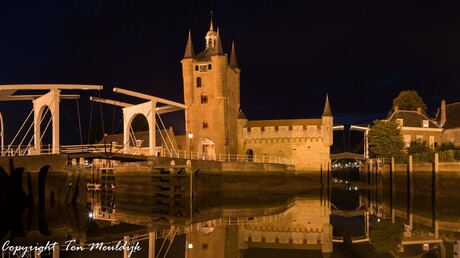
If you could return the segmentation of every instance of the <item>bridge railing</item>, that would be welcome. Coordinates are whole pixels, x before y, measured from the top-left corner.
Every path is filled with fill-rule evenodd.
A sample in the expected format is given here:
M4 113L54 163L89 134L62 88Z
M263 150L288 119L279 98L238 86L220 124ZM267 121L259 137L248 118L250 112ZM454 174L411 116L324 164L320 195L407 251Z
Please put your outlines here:
M35 149L29 145L10 145L1 150L0 152L2 157L3 156L18 156L35 155ZM45 155L48 154L52 154L53 150L51 145L42 145L41 148L41 154Z
M198 160L210 160L224 162L243 162L266 163L273 163L278 164L293 165L292 161L283 157L278 156L262 155L251 155L233 154L227 153L229 154L209 154L205 153L193 152L183 150L179 150L174 153L165 153L161 156L170 157L183 158L187 159Z
M164 148L157 148L159 155L163 157L180 158L196 160L210 160L224 162L244 162L265 163L269 163L291 165L293 164L291 160L283 157L264 155L257 155L225 154L213 154L194 152L183 150L179 150L171 151ZM137 155L148 155L148 148L142 148L130 147L125 150L123 145L99 144L94 144L90 145L73 145L61 146L61 153L65 153L69 154L76 153L117 153Z
M196 160L210 160L222 162L243 162L266 163L293 165L293 162L289 159L280 156L260 155L223 154L212 154L186 151L182 150L170 151L163 148L157 148L158 150L159 156L175 158L180 158ZM70 154L83 153L114 153L138 155L148 155L148 148L139 148L131 147L125 150L123 145L105 144L88 144L86 145L62 145L60 148L60 153ZM8 149L1 152L1 156L16 156L37 155L32 148L25 146L10 146ZM41 148L41 155L53 154L51 145L43 145Z

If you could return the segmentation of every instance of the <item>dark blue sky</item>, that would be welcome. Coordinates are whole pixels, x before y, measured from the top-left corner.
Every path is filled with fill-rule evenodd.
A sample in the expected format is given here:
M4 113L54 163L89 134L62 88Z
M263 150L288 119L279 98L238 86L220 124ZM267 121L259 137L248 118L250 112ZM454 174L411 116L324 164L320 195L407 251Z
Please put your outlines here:
M101 97L113 98L112 87L121 87L176 101L183 102L181 67L180 61L184 53L188 30L191 29L195 51L200 52L204 47L204 36L209 27L209 11L214 11L214 22L220 29L224 50L228 53L234 39L241 73L241 106L248 119L316 118L321 116L326 94L329 94L336 124L367 124L375 118L383 118L391 107L393 99L401 90L417 90L427 104L429 114L435 113L442 98L449 102L460 102L460 5L454 2L417 1L412 4L366 1L164 1L121 1L68 0L64 1L10 1L0 4L0 84L33 83L58 83L101 84L105 87ZM30 103L22 103L11 116L12 103L0 103L0 110L7 119L23 120L31 108ZM83 129L88 122L90 106L87 94L81 100ZM112 107L104 106L106 127L112 127ZM68 107L69 116L73 116L72 107ZM19 111L24 112L23 118L18 118Z

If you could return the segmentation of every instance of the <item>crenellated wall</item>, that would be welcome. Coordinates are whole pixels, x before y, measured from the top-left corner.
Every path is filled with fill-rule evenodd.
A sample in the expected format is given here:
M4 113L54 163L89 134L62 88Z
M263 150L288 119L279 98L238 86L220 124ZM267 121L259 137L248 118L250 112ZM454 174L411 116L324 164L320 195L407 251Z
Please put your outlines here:
M329 167L330 153L330 146L332 142L332 117L323 117L323 119L276 120L256 121L239 120L239 153L249 155L251 154L256 157L270 156L281 157L291 162L295 167L295 171L314 171L325 170Z

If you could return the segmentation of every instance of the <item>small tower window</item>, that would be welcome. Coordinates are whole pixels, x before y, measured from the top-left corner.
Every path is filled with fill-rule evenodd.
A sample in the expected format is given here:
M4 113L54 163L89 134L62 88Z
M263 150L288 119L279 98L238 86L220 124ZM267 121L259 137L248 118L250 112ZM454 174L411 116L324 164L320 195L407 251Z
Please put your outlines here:
M212 68L212 64L208 64L208 70L211 70Z
M197 87L201 87L202 86L201 81L201 77L197 77L196 81L197 83Z
M200 65L199 67L199 71L202 72L206 72L208 69L208 65L204 64L205 65Z
M203 121L202 127L204 128L202 129L207 129L208 127L208 123L205 119L205 121Z
M208 96L205 94L201 94L201 104L205 104L208 103Z
M198 65L195 66L195 71L198 71L199 69Z
M211 38L209 38L208 41L208 47L213 47L213 43Z

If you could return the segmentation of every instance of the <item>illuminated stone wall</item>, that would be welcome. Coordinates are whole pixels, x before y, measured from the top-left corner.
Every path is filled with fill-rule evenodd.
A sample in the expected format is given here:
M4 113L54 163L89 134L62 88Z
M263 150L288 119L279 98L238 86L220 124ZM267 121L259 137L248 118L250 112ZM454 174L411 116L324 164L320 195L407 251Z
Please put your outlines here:
M313 124L311 125L275 126L269 125L271 121L266 121L267 126L261 127L249 127L249 123L241 122L239 130L239 154L248 154L251 149L255 159L264 159L268 160L279 157L291 162L294 166L296 171L320 171L320 169L327 170L330 158L330 146L332 143L332 117L323 117L323 119L319 119L301 120L305 122Z

